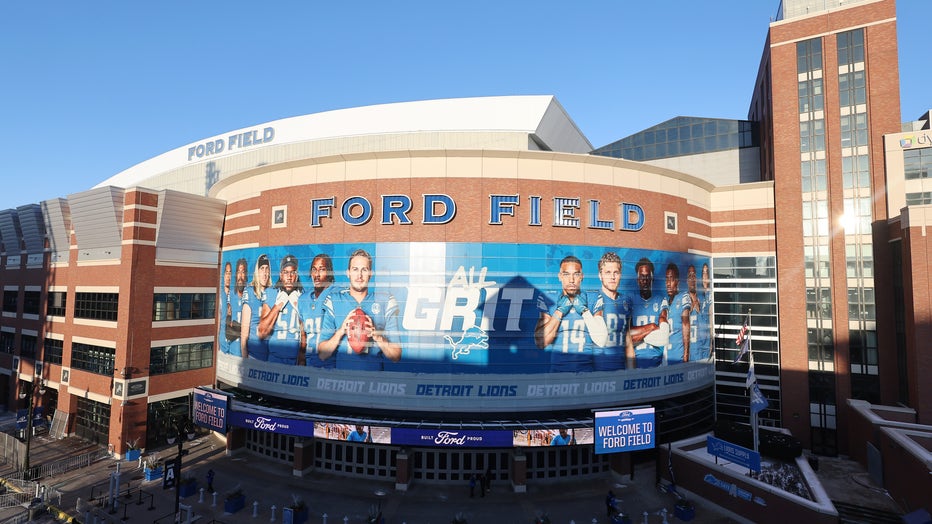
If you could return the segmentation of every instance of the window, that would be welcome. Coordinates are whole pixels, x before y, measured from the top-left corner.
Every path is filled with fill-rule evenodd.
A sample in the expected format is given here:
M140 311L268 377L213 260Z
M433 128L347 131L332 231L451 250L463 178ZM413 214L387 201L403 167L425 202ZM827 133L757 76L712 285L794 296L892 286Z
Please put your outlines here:
M806 160L801 163L802 188L802 192L823 191L826 189L826 183L825 160Z
M824 110L824 97L822 85L822 79L817 78L803 81L798 83L798 113L804 114Z
M877 349L877 337L875 331L863 330L851 330L850 335L850 358L852 366L854 372L858 372L864 374L870 374L870 371L859 369L854 368L871 366L875 367L879 365L879 359ZM875 369L872 374L877 374Z
M14 333L6 332L0 332L0 352L12 354L14 352L15 344L15 337Z
M37 337L32 335L21 335L21 346L20 355L23 357L35 359L36 355Z
M873 278L873 270L872 249L870 244L846 244L845 248L846 252L846 273L849 278Z
M867 117L867 113L855 113L857 114L845 115L840 118L841 128L841 144L843 148L848 148L868 145L868 138Z
M160 293L153 296L153 321L208 319L215 318L215 308L216 295L212 293Z
M213 365L214 346L212 342L202 342L159 347L153 347L150 351L150 375L156 375L188 370L208 368Z
M95 320L116 321L117 319L119 294L113 293L77 292L75 299L75 310L74 317L79 318Z
M62 365L63 346L63 342L62 340L46 338L44 341L44 348L43 359L46 363Z
M73 343L72 348L72 356L71 367L88 371L97 374L109 376L113 374L115 355L115 349L80 343Z
M932 192L917 192L913 193L906 193L906 205L923 205L932 204Z
M838 48L837 55L839 65L852 65L858 63L864 62L864 29L858 29L837 34L837 44Z
M904 158L904 167L905 177L907 180L929 178L929 171L932 166L932 148L923 148L921 149L906 150L903 152Z
M874 294L874 288L863 287L861 288L848 288L849 319L852 320L862 319L867 320L876 320L876 312Z
M822 49L820 37L808 40L797 43L797 73L805 73L822 70Z
M5 290L3 293L3 312L17 313L18 290Z
M864 71L857 71L839 75L839 99L841 107L850 107L866 103L866 84Z
M36 291L25 291L24 296L24 305L23 312L24 314L37 315L39 314L40 292Z
M821 151L825 151L825 137L824 122L822 119L800 122L800 151L804 153Z
M77 407L75 419L75 434L80 438L96 443L105 443L109 442L110 419L110 406L104 403L100 403L93 400L84 398L79 396L77 399Z
M810 365L810 369L813 369L812 362L821 363L824 365L832 365L834 360L834 348L832 330L825 328L810 328L807 330L808 348Z
M866 188L870 188L870 180L869 161L867 155L856 155L852 156L846 156L842 158L842 168L844 189L853 189L857 187Z
M48 293L47 314L49 316L57 316L64 317L66 313L67 292L53 291Z

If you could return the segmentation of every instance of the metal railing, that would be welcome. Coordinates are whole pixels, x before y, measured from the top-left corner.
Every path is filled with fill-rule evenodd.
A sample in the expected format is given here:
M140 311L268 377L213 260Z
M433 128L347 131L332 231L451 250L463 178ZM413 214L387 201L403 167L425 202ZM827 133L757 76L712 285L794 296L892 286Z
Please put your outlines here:
M104 448L99 448L94 451L48 463L36 465L31 467L26 470L19 471L10 475L10 479L19 480L35 480L52 477L66 473L73 470L86 467L98 460L109 456L107 452Z

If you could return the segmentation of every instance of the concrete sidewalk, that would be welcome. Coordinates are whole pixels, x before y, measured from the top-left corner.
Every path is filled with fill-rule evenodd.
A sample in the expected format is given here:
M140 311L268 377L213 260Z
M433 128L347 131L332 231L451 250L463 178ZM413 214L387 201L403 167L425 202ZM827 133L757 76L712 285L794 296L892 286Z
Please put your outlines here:
M190 505L199 522L248 523L282 522L282 507L291 504L294 497L302 498L309 506L309 523L349 524L366 522L371 513L381 510L388 524L448 523L459 513L469 522L529 524L539 515L549 515L553 524L607 522L603 498L611 488L621 501L621 507L636 523L644 522L643 512L648 512L648 523L663 523L662 509L668 510L668 521L673 523L673 496L659 492L654 485L654 466L650 464L636 468L633 482L626 475L620 483L607 475L604 479L548 483L535 482L528 485L527 493L517 494L504 482L493 483L490 494L470 498L468 485L458 486L415 483L405 492L395 491L393 483L364 480L317 473L301 478L293 476L290 466L247 454L228 457L222 440L214 436L205 436L185 445L191 452L184 458L183 476L193 475L204 487L207 470L214 469L217 500L205 491L202 501L200 493L180 500L183 505ZM119 462L121 490L129 489L130 497L119 497L112 513L110 507L87 503L92 497L106 494L111 474L116 473L118 461L104 458L87 468L44 480L43 484L61 493L61 500L51 500L57 508L83 522L172 522L175 494L174 490L163 490L161 481L145 481L138 462ZM696 504L695 524L741 522L718 508L699 500ZM41 437L33 441L33 464L60 453L66 442ZM242 488L247 500L245 509L232 514L223 513L223 493ZM174 457L173 447L158 453L163 460Z
M495 481L486 497L470 497L468 485L413 483L407 492L395 491L394 483L356 479L316 472L302 478L293 476L291 466L245 453L227 457L223 440L210 434L185 444L189 454L184 457L182 476L194 476L203 488L209 468L215 471L216 500L207 492L181 499L181 503L191 507L199 523L216 522L231 524L283 522L282 507L290 505L296 496L309 504L309 523L349 524L366 522L371 513L381 510L388 524L447 524L459 513L470 523L497 524L528 524L546 513L554 524L586 524L607 522L604 500L609 488L621 499L620 507L632 517L633 523L664 523L662 512L666 508L668 523L679 522L673 515L674 495L660 493L654 482L654 464L642 464L635 468L634 478L606 476L596 480L530 482L525 493L514 493L509 484ZM147 522L173 522L175 490L163 490L161 480L146 481L139 463L105 458L86 468L42 480L42 484L59 492L62 498L49 501L66 514L89 523ZM823 459L819 477L834 499L849 495L862 505L890 506L891 502L880 490L856 490L846 484L861 477L859 464L846 459ZM72 437L59 441L41 435L32 442L32 464L50 462L88 445ZM695 524L745 522L741 518L703 500L690 497L696 507ZM130 492L129 497L121 496L113 508L89 503L93 497L106 495L110 478L119 468L121 493ZM246 494L246 508L230 515L223 511L223 495L238 488ZM153 454L164 460L174 458L175 450L173 446ZM0 513L0 522L14 513ZM9 467L0 474L9 474Z

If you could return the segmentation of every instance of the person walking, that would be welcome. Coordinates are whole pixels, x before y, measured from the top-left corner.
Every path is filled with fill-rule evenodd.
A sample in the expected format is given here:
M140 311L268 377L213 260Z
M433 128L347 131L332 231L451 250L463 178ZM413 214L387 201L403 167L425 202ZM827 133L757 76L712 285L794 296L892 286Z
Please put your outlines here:
M607 513L607 517L612 518L617 512L617 500L613 492L609 489L607 496L606 494L605 502Z

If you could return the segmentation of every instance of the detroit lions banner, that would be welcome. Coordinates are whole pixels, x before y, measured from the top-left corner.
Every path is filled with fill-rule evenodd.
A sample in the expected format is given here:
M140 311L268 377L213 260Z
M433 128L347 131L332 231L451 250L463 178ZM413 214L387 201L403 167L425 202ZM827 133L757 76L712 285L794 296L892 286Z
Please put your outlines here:
M658 398L679 389L694 390L711 383L711 361L711 293L707 258L692 254L625 248L542 244L414 242L406 243L309 244L229 250L224 252L219 301L218 378L232 384L261 390L312 389L439 399L534 397L541 387L566 387L566 393L586 394L582 387L604 388L593 393L608 393L673 385L678 387L653 393ZM609 374L610 380L577 380L579 373ZM374 371L395 376L390 382L365 375ZM526 380L528 375L549 375L548 381ZM411 381L414 376L437 379Z

